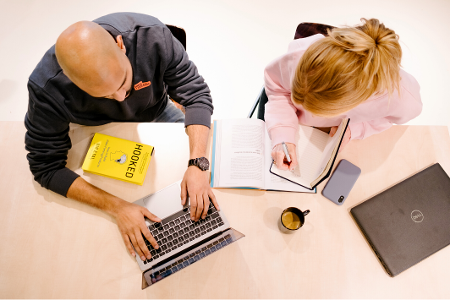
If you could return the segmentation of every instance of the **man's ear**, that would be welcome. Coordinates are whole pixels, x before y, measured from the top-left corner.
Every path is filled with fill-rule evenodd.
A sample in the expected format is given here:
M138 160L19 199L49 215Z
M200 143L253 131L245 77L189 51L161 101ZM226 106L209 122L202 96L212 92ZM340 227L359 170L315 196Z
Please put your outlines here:
M124 43L123 44L123 39L121 35L118 35L116 38L117 44L121 51L125 54L126 54L126 49Z

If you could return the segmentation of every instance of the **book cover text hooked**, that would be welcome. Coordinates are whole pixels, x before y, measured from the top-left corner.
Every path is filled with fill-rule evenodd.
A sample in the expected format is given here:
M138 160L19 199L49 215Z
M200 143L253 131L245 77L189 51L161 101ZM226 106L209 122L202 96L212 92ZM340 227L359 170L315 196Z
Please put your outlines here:
M98 133L95 133L81 169L87 172L117 179L136 184L142 185L152 156L155 148L152 146L106 135Z

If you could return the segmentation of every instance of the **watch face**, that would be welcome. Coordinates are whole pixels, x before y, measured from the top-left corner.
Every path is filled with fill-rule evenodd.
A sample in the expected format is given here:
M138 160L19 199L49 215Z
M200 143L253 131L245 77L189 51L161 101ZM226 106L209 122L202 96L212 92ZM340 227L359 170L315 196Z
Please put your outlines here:
M209 161L204 157L200 157L202 158L198 158L198 166L201 170L205 171L209 169Z

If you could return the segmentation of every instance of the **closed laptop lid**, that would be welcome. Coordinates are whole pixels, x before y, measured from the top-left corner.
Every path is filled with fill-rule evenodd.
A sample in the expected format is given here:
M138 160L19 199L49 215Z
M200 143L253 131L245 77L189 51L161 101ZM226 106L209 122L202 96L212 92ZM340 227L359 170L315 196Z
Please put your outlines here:
M414 265L439 250L450 244L450 179L441 166L437 163L390 188L351 209L351 213L361 230L379 258L389 275L394 276Z

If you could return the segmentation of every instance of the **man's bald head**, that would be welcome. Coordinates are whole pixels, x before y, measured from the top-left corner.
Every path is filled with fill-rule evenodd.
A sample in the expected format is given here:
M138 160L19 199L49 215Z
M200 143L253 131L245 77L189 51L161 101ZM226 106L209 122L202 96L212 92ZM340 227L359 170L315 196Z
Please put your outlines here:
M87 21L80 21L70 26L60 34L55 46L55 51L58 62L69 79L80 88L89 94L96 97L102 97L112 95L120 89L123 84L126 77L126 72L129 62L124 54L125 50L121 36L118 37L117 43L109 33L99 25L93 22Z

